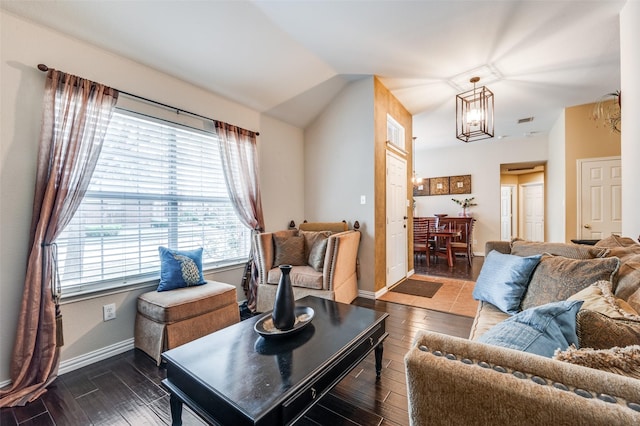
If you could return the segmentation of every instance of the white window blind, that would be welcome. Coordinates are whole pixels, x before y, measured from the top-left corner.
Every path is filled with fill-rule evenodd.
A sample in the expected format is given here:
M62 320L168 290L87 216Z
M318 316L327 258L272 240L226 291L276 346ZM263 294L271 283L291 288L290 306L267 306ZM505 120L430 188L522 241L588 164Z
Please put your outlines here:
M86 195L73 219L58 239L58 269L64 295L124 285L137 281L159 277L160 265L158 254L158 246L182 250L203 247L203 263L206 268L247 261L250 245L250 230L241 224L234 211L227 192L221 164L217 137L213 133L191 128L122 109L116 109L108 130L98 162Z

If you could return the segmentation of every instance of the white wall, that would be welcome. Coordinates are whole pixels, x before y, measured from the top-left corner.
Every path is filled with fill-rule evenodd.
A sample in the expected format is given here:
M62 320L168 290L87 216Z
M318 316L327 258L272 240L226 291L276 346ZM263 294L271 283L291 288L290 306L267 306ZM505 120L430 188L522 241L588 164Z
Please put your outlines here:
M0 9L0 89L1 95L0 151L0 322L0 384L9 380L9 366L24 283L38 141L45 75L35 67L39 63L106 84L121 90L260 132L261 172L265 217L269 227L282 228L292 214L301 215L303 211L301 131L268 118L255 111L150 68L22 19ZM66 344L62 349L62 362L132 339L136 297L144 289L140 289L83 301L65 302L62 308ZM205 276L209 278L230 283L239 287L242 271L241 267ZM102 304L117 303L117 320L102 322ZM283 197L283 181L292 189ZM243 292L238 290L239 300L244 298Z
M305 131L305 218L311 221L336 221L347 220L351 227L356 219L360 222L362 235L359 251L360 271L359 290L374 292L374 117L373 113L374 103L373 77L368 77L351 83L343 90ZM360 204L360 195L365 195L366 204Z
M621 146L622 160L622 235L631 237L635 239L640 238L640 192L637 187L640 181L640 168L638 164L640 157L640 100L640 82L638 78L640 74L640 50L637 45L640 38L640 3L636 0L628 0L621 12L620 19L621 68L622 118Z
M547 137L538 136L529 138L500 140L496 138L469 143L460 142L459 146L429 150L417 150L415 164L416 175L424 178L463 175L471 175L471 194L445 195L415 197L418 216L429 216L442 213L457 217L460 207L451 198L461 199L473 197L478 205L470 209L476 221L474 231L474 253L483 254L486 240L500 240L500 164L530 161L545 161L547 157Z
M565 116L564 111L557 120L550 132L548 142L548 159L546 167L546 182L545 186L546 196L545 208L546 222L546 241L553 242L565 242L566 222L566 211L565 204L566 200L565 183L566 179L565 160Z

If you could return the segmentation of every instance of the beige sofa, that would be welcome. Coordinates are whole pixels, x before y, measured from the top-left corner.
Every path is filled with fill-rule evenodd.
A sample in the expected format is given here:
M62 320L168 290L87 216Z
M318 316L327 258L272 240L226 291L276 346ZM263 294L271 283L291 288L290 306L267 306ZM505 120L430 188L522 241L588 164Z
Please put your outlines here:
M558 360L560 353L551 358L475 341L492 327L510 316L489 303L481 301L474 321L469 340L428 331L420 331L405 358L408 392L410 424L415 425L601 425L623 425L640 424L640 355L636 346L628 346L624 349L635 350L636 357L630 371L623 371L628 365L624 364L617 370L618 374L607 370L615 370L612 363L597 369ZM579 247L585 252L604 257L620 257L620 265L613 280L614 297L624 300L636 311L640 310L640 246L629 238L611 237L599 242L596 248ZM586 337L592 332L616 340L619 334L604 329L590 330L578 320L579 337L582 332ZM541 244L538 251L542 253L559 249L559 254L576 249L574 244ZM493 250L508 254L517 242L488 242L486 254ZM620 322L640 331L640 322L625 319ZM620 346L640 344L639 333ZM580 310L578 319L600 314ZM524 255L530 255L537 250L531 245ZM607 349L598 352L608 352L615 349Z
M350 304L358 295L357 270L358 266L357 257L361 234L358 230L341 230L344 223L337 223L338 228L332 228L331 224L324 226L317 224L301 224L301 230L289 230L256 234L254 240L256 251L256 262L258 267L257 312L265 312L273 309L274 298L281 273L277 265L273 265L277 255L277 241L291 237L302 237L308 242L311 235L316 232L323 233L322 229L329 230L326 234L326 248L318 265L317 269L307 263L308 254L302 257L301 261L295 263L290 273L295 299L299 299L308 295L312 295ZM304 250L308 252L312 248L307 245ZM334 232L330 229L336 229L341 232Z

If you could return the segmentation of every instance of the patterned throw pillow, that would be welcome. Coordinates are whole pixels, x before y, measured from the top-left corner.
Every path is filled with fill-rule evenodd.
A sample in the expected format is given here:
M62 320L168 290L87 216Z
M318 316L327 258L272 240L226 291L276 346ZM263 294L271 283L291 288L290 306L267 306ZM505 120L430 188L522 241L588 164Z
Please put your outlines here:
M552 302L565 300L572 295L598 281L605 280L613 282L620 263L618 258L572 259L559 256L543 256L532 277L521 304L522 310Z
M566 350L562 351L557 351L552 358L561 361L592 368L638 379L640 379L640 345L634 345L625 347L615 347L608 349L598 349L584 348L578 349L573 345Z
M577 315L577 333L579 341L579 347L586 347L596 349L609 349L617 346L621 347L633 345L637 345L640 341L640 321L636 321L628 319L615 319L594 311L586 310L581 310Z
M533 272L540 260L540 255L523 257L505 254L492 250L486 257L473 291L473 298L490 303L505 313L514 314L519 312L519 306Z
M274 248L274 258L273 267L276 267L280 265L290 265L294 266L305 265L307 264L304 254L304 236L281 236L273 234Z
M567 300L583 300L584 302L581 309L585 309L601 313L611 318L626 318L638 320L640 321L640 317L636 311L625 301L615 297L612 291L612 282L601 280L589 286L577 293L569 297Z
M529 256L539 254L547 254L576 259L588 259L600 257L604 257L608 251L606 247L597 247L585 245L547 242L536 242L521 240L513 240L511 247L511 254L519 256Z
M203 249L199 248L194 250L173 250L161 246L158 248L161 265L160 281L158 286L157 291L166 291L189 286L201 285L205 283L202 270L202 255Z
M576 315L583 301L562 301L541 306L521 312L499 323L479 337L476 341L503 347L514 349L551 358L557 349L564 350L573 344L578 345L578 338L576 334Z

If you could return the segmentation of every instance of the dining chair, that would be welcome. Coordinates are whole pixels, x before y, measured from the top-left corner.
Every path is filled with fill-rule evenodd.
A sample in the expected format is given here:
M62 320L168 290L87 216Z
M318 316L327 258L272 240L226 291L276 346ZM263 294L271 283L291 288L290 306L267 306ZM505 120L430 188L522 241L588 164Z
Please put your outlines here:
M454 256L458 253L463 253L466 257L470 267L472 264L473 252L472 248L473 236L473 231L475 220L476 219L470 218L463 222L458 222L456 225L461 234L458 238L454 239L451 243L451 248Z
M428 254L428 241L427 243L428 235L429 221L425 218L414 218L413 234L414 258L414 262L421 260L421 255L424 254L427 259L427 265L429 265Z

